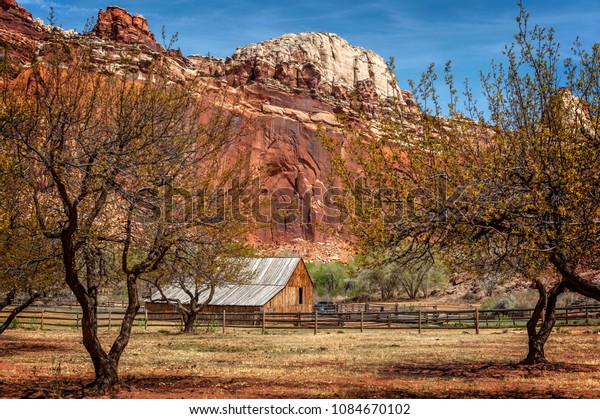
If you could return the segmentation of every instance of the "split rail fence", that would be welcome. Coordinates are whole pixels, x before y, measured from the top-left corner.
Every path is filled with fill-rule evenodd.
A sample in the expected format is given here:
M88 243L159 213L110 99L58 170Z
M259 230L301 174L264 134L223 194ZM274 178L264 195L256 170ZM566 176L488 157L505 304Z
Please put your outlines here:
M407 311L382 311L378 308L370 311L319 312L305 313L276 313L266 312L244 313L200 313L196 321L196 330L225 331L229 328L259 328L264 332L270 329L312 329L316 334L319 330L330 329L411 329L420 331L427 330L454 329L474 329L478 334L481 329L497 329L524 328L532 313L532 309L481 310L477 308L466 310L420 310L415 308ZM13 322L12 327L43 330L64 328L77 329L81 328L81 312L74 308L30 307L19 315ZM556 326L600 326L600 305L576 307L562 307L556 309ZM141 309L136 318L133 330L177 330L182 328L183 322L181 315L177 312L151 312ZM125 309L111 308L98 310L98 328L106 330L117 330L120 326ZM0 314L0 323L6 318L9 310L4 309Z

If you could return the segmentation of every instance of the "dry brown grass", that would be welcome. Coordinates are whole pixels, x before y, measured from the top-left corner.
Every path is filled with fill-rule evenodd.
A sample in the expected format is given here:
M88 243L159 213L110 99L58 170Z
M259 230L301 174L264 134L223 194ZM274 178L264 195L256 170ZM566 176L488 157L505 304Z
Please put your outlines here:
M122 359L120 369L123 386L110 396L124 398L192 397L197 398L296 398L445 397L600 397L600 335L593 329L573 328L567 333L554 333L547 346L547 354L553 365L543 367L527 367L514 365L525 355L526 337L524 331L484 331L481 335L459 331L427 331L421 335L407 331L367 331L321 332L315 336L307 330L272 332L264 336L255 330L230 330L226 333L201 333L189 336L154 332L136 332ZM0 337L0 394L5 397L60 397L92 380L93 372L78 332L10 330ZM106 332L103 336L106 340L115 336Z

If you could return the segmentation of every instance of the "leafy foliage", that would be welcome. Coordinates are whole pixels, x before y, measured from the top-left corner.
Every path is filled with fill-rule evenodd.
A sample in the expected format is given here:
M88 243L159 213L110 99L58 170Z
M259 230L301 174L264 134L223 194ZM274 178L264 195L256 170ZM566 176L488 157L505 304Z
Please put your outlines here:
M169 77L167 66L158 58L138 80L137 74L95 73L85 45L78 49L57 41L45 45L43 58L10 85L4 85L1 104L0 133L3 151L13 159L14 175L22 189L5 193L23 200L24 216L37 242L50 249L58 249L64 281L76 297L83 311L82 322L83 342L94 364L96 375L92 388L102 393L118 381L117 365L129 339L133 322L139 308L138 280L157 270L177 249L199 247L212 238L211 227L222 219L223 213L206 213L204 207L194 212L192 191L219 189L236 170L220 170L222 154L236 137L236 112L224 107L222 101L212 100L196 79L174 83ZM99 290L109 280L126 283L128 305L117 337L108 351L103 348L97 334L97 310ZM186 205L177 206L178 198L182 198Z
M349 267L340 262L333 262L331 263L307 263L306 266L314 282L315 290L319 297L327 296L332 298L345 293L346 283L349 277Z
M338 152L335 162L340 176L350 192L347 205L353 210L353 231L366 251L389 253L391 259L403 265L431 261L433 249L443 250L447 259L464 271L513 272L531 280L540 297L529 326L530 352L527 362L545 362L543 346L554 324L554 311L557 297L567 289L600 300L600 286L581 276L580 272L594 265L600 248L600 170L600 85L600 45L594 45L589 53L576 43L571 58L562 61L553 30L529 25L529 16L521 5L515 42L503 50L504 61L492 64L490 73L483 76L489 119L476 107L469 85L465 86L463 111L459 109L457 93L450 64L446 65L444 78L452 97L448 114L443 116L436 89L437 74L432 64L418 83L414 83L415 95L422 107L420 112L407 113L400 107L383 109L384 121L365 128L349 126L347 141L342 145L329 143L330 150ZM361 168L362 180L355 183L355 167Z

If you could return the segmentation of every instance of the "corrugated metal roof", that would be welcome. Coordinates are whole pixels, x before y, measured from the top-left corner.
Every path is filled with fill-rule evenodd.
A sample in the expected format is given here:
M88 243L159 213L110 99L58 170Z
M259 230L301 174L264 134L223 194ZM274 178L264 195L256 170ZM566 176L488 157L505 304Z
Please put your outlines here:
M212 299L209 305L224 306L261 306L265 304L286 286L301 259L297 257L274 257L272 258L248 258L248 264L246 268L251 272L249 282L244 284L229 284L217 286ZM179 300L183 304L188 304L190 297L179 287L174 285L165 289L166 298ZM157 292L152 295L151 301L161 301L161 295ZM201 304L208 296L208 291L200 295L198 300Z

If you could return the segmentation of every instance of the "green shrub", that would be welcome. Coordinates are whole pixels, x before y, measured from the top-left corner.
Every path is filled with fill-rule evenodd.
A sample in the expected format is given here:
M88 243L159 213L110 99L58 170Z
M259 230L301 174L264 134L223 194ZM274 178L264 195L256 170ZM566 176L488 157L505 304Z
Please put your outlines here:
M347 266L340 262L335 262L331 263L307 263L307 268L314 282L315 288L317 295L321 297L325 296L334 297L342 294L345 290L344 288L345 282L349 276Z
M480 308L484 310L519 309L524 308L534 308L537 299L532 294L525 292L516 292L514 293L509 293L494 297L490 297L484 300L481 305Z

